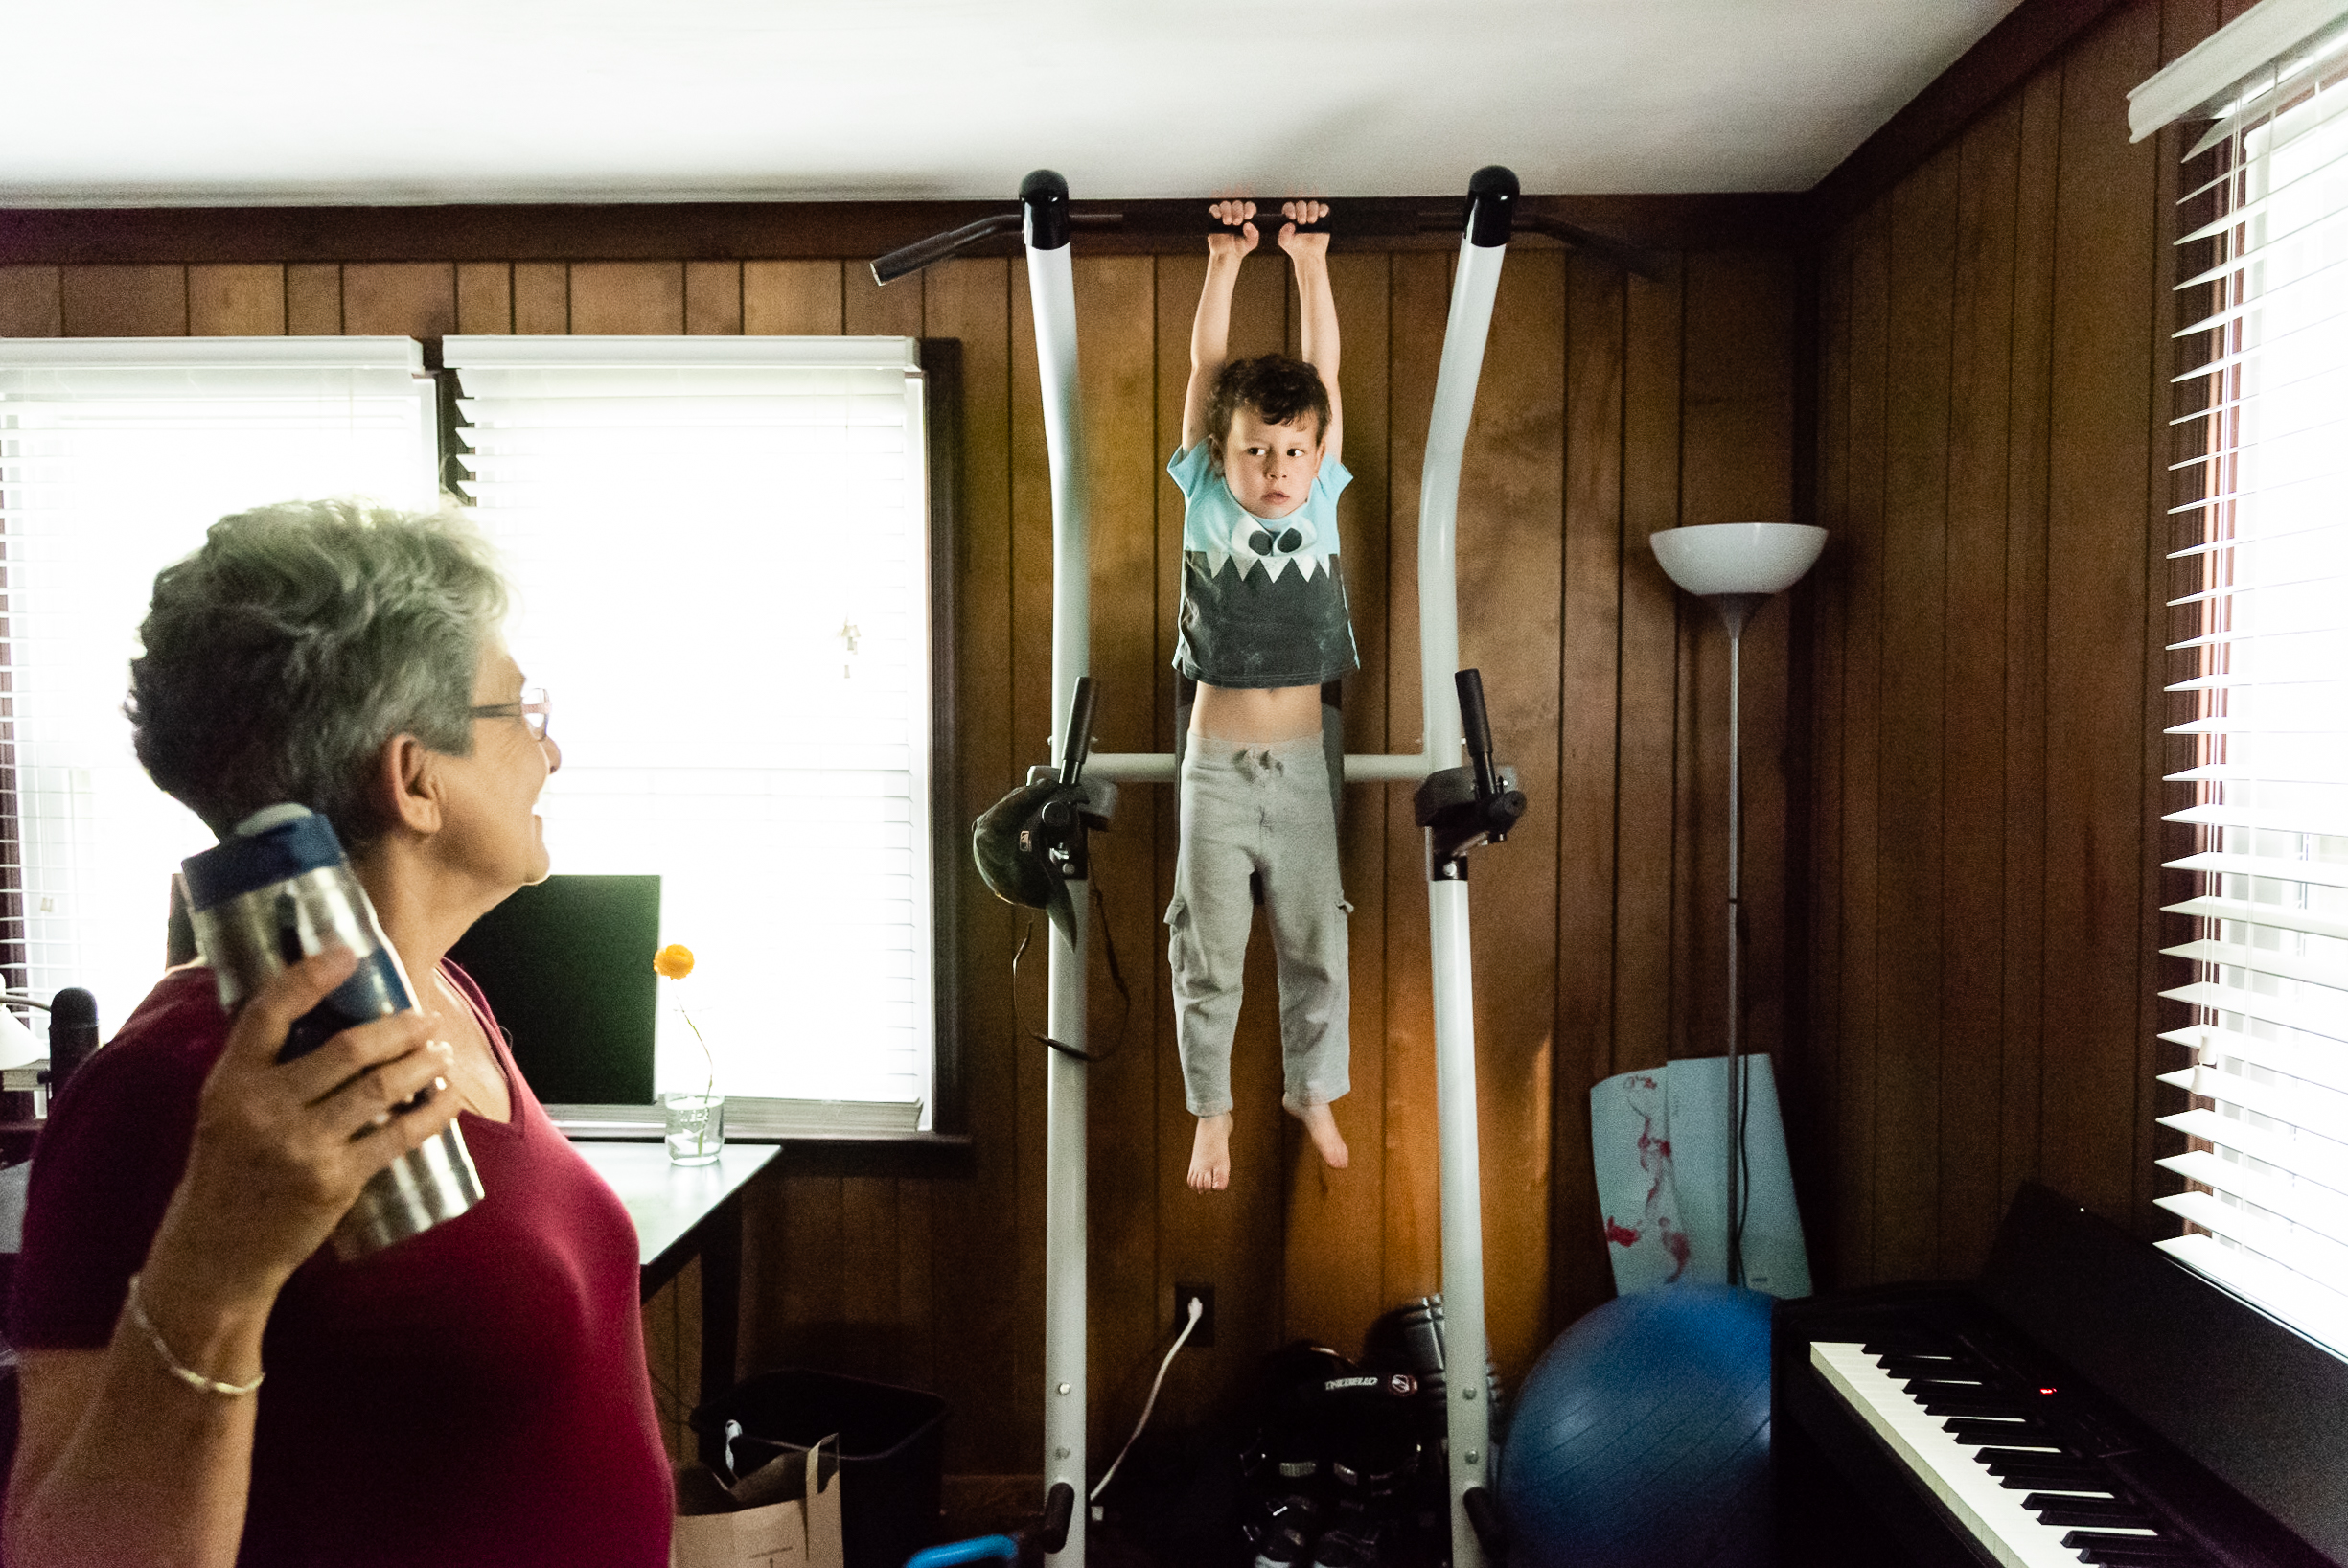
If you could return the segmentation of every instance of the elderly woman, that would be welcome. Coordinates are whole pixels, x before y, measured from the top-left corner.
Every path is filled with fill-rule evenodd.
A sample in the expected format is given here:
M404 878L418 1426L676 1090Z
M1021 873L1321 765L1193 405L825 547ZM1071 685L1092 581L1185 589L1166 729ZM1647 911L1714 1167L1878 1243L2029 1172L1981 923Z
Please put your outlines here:
M58 1097L35 1164L11 1334L22 1349L22 1433L0 1540L12 1564L665 1564L672 1495L641 1347L635 1238L624 1208L558 1134L519 1075L477 991L443 956L481 913L549 870L535 801L561 756L498 633L506 592L481 543L462 521L326 503L272 508L222 519L200 551L158 576L130 694L138 754L156 782L222 834L259 807L299 801L330 819L421 997L419 1010L356 1027L292 1063L275 1059L289 1026L351 970L349 954L323 955L287 971L228 1017L204 968L173 970ZM454 1119L461 1123L488 1196L468 1213L348 1264L322 1245L369 1177Z

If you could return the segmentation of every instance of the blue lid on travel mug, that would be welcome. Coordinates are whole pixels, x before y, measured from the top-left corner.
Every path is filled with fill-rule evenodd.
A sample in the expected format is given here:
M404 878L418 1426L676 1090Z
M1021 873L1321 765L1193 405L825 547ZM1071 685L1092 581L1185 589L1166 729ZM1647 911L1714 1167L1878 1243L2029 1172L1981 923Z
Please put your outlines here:
M296 804L271 806L249 817L217 846L182 861L190 910L200 911L257 889L295 878L307 872L344 864L343 850L328 819Z

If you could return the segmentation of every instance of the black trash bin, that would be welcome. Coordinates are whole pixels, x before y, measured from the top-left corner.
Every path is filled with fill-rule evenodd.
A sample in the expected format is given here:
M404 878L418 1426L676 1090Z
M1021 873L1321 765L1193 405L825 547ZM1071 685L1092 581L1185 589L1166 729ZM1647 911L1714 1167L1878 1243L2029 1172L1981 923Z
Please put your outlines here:
M723 1447L727 1421L739 1422L743 1434L732 1443L735 1471L749 1474L780 1454L800 1454L833 1433L839 1435L843 1540L847 1568L901 1568L909 1556L930 1543L941 1510L944 1399L930 1394L812 1369L784 1369L753 1375L693 1414L690 1424L716 1448Z

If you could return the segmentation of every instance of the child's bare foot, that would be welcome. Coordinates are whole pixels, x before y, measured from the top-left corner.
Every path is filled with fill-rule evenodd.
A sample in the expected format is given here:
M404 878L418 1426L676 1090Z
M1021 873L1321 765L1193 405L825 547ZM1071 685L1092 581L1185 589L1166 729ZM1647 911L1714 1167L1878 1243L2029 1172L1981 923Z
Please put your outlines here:
M1223 1190L1229 1187L1231 1165L1229 1148L1232 1115L1228 1113L1198 1118L1186 1185L1194 1190L1202 1192ZM1344 1149L1339 1143L1339 1164L1343 1163Z
M1339 1169L1347 1168L1349 1162L1349 1151L1337 1128L1330 1106L1324 1103L1287 1108L1304 1126L1313 1143L1328 1166Z

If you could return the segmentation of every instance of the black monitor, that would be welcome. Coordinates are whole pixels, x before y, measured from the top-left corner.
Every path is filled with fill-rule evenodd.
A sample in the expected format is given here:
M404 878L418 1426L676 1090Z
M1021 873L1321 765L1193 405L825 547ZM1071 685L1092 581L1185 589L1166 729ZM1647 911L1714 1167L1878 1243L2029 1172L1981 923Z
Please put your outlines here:
M539 1100L546 1104L652 1104L657 986L652 960L658 944L660 878L656 876L559 875L518 891L478 921L449 953L479 984L510 1040L514 1058Z

